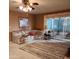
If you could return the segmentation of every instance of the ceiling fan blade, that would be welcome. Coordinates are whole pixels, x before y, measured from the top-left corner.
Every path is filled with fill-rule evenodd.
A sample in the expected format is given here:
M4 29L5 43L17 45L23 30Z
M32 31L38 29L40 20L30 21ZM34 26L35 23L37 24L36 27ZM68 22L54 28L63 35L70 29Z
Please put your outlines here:
M32 8L32 10L34 10L36 9L32 6L30 4L29 0L22 0L23 3L26 7L27 5L31 7L30 8ZM40 5L39 4L35 2L36 3L32 3L32 5L36 5Z
M35 10L35 8L31 6L29 7L33 9L31 10Z
M35 2L36 3L31 3L34 5L39 5L39 4Z

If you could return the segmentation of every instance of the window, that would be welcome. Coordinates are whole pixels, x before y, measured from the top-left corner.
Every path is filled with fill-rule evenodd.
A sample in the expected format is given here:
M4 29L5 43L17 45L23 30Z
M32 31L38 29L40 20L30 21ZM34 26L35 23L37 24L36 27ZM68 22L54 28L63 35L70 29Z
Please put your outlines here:
M64 31L69 32L70 30L70 17L61 17L59 18L49 18L47 21L47 28L48 30L61 31L59 32Z
M52 32L54 36L52 36L53 38L58 39L70 39L70 17L68 16L69 17L65 17L53 18L49 18L45 21L44 25L45 23L45 30L49 31L50 29L51 32L51 34Z

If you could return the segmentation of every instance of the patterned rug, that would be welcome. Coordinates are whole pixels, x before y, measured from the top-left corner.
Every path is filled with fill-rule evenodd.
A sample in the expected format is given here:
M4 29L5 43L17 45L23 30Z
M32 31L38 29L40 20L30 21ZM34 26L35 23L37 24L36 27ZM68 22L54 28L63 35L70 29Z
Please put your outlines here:
M63 59L66 53L68 48L69 48L69 44L67 43L48 43L42 42L44 43L37 43L27 44L24 46L19 49L21 49L32 54L41 58L42 59Z

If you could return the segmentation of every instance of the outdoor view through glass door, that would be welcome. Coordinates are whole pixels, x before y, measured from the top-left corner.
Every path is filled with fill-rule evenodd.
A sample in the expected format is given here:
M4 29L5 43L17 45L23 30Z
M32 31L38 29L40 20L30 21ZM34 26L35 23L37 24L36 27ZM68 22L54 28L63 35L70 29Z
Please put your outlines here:
M54 35L53 37L56 39L70 39L70 17L69 16L67 17L52 18L48 18L46 21L45 25L45 29L48 30L52 31Z

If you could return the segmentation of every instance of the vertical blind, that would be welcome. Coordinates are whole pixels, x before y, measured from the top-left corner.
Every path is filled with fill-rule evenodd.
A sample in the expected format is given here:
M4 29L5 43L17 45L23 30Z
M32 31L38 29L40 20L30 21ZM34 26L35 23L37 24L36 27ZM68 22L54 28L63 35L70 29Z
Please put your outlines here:
M49 18L47 21L47 29L52 30L59 31L63 31L63 30L67 32L70 32L70 17L68 16L69 17L65 17L53 18Z

